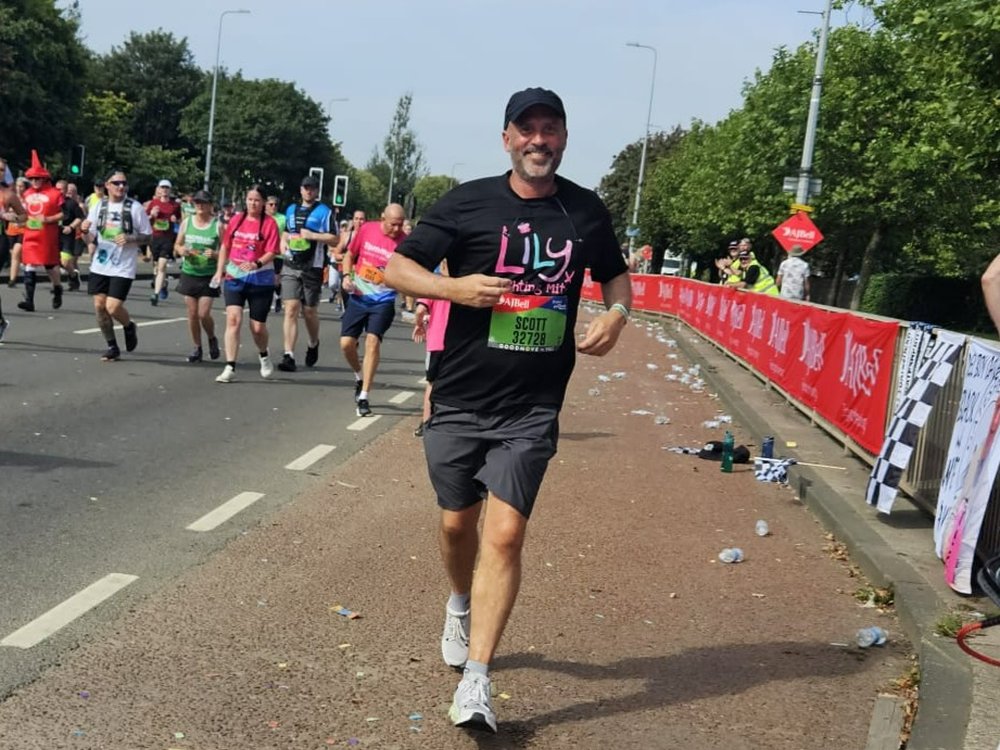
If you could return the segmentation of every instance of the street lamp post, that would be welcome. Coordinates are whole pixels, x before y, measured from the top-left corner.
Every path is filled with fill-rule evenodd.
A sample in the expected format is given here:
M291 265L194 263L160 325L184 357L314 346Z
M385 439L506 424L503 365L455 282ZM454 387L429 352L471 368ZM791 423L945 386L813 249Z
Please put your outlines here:
M654 47L636 42L628 42L626 46L650 50L653 54L653 64L651 81L649 102L638 176L635 201L630 230L629 245L629 255L633 253L635 242L635 232L638 227L638 222L647 153L651 116L655 86L655 81L658 52Z
M823 15L823 25L820 35L811 96L801 162L796 187L796 203L800 205L808 205L811 194L818 192L812 189L812 167L823 78L832 4L832 0L828 0Z
M213 75L206 154L204 178L204 190L209 190L213 143L214 125L218 76L220 60L223 18L228 14L250 14L249 10L243 9L223 11L220 15L219 23L215 66Z

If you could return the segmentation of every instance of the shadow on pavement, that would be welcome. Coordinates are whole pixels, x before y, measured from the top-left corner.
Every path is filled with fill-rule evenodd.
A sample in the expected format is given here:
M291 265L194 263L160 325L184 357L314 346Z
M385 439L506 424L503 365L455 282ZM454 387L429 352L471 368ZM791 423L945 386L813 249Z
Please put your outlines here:
M476 736L477 745L484 748L519 748L531 746L539 730L550 725L597 719L660 708L673 704L738 693L767 682L802 678L821 679L854 673L865 669L866 654L817 642L773 642L724 645L693 649L671 655L629 658L603 665L566 661L553 661L538 653L521 653L499 657L493 666L497 669L536 669L559 673L586 680L645 680L642 690L618 697L588 700L534 716L526 721L502 721L501 732L496 736Z
M112 463L88 460L48 454L34 454L0 450L0 467L9 466L21 466L33 468L37 471L49 471L66 467L81 468L100 468L116 466Z

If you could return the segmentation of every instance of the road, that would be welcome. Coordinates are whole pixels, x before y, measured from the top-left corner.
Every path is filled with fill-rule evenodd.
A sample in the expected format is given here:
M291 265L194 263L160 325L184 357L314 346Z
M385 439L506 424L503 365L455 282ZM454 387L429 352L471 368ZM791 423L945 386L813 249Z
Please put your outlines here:
M148 303L146 281L137 281L128 305L139 327L139 349L113 364L99 361L103 348L88 295L69 293L61 311L51 311L47 286L39 287L37 313L21 313L15 306L21 292L2 288L3 306L12 324L0 351L0 460L3 476L0 497L0 697L27 682L124 611L192 566L198 565L233 538L322 481L320 477L401 419L419 413L423 370L421 347L409 341L409 327L398 319L388 335L372 404L376 417L360 420L354 414L353 379L338 350L339 323L331 305L321 304L321 349L318 367L261 380L248 332L244 329L239 382L224 386L213 382L222 362L185 363L190 348L181 297L175 295L155 308ZM282 351L279 320L271 317L271 351L276 361ZM64 610L77 606L86 613L73 620ZM298 360L302 361L306 341L300 334ZM223 305L216 304L221 339Z

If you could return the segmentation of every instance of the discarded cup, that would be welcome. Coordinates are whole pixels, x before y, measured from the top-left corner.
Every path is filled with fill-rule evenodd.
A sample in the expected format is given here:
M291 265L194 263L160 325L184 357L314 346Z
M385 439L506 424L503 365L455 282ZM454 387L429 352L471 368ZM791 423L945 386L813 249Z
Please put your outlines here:
M731 564L742 562L744 558L743 552L741 548L725 548L718 555L719 560L724 563Z
M769 535L769 526L766 520L760 519L755 523L755 529L756 535L760 537L764 537Z
M861 648L868 648L874 645L880 646L887 642L888 634L882 627L874 626L869 626L858 630L856 636L857 645Z

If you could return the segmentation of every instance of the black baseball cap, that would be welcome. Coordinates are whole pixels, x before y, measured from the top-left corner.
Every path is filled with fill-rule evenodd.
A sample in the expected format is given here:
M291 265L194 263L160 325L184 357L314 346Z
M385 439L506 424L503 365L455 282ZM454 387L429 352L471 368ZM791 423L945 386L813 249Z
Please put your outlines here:
M196 203L200 202L203 203L214 203L214 200L211 194L207 190L201 189L194 193L192 197L192 201Z
M504 122L504 129L511 122L517 120L525 111L534 106L545 106L554 111L565 123L566 117L563 103L559 96L550 90L534 87L514 93L510 98L505 109Z
M313 175L308 175L303 178L300 184L301 187L319 188L319 182L318 178Z

